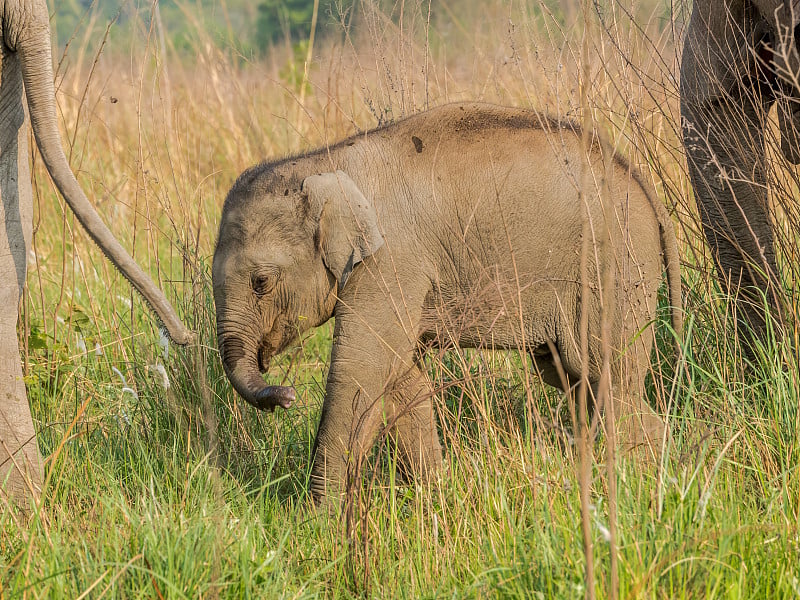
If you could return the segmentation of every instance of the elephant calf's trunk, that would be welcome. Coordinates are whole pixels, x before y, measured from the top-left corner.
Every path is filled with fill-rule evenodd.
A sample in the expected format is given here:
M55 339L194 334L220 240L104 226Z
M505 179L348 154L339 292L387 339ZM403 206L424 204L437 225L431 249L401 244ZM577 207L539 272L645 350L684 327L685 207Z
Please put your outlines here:
M258 409L272 411L278 406L288 410L296 397L295 390L288 386L266 386L261 376L259 369L258 353L244 348L245 344L240 338L233 338L221 335L219 339L219 346L224 370L234 388L243 399ZM264 365L268 364L268 359L264 359Z
M291 387L285 386L267 386L255 395L255 402L250 403L262 410L273 410L276 406L280 406L285 409L289 408L296 398L295 390Z

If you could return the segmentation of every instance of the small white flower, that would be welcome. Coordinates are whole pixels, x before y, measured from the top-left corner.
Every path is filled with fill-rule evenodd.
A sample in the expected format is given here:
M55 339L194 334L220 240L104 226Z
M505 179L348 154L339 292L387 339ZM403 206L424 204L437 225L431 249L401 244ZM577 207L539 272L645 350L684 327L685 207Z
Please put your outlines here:
M800 581L797 577L793 577L791 582L796 594L800 597Z
M163 360L166 362L169 357L169 339L166 334L164 329L160 327L159 334L159 346L161 347Z
M596 505L590 504L589 508L594 518L595 525L603 538L609 544L611 540L611 534L607 527L600 521L599 514L600 509L602 502L602 498L599 498Z
M603 538L609 544L611 540L611 535L609 530L596 518L595 521L596 526Z
M130 420L125 410L121 408L117 417L117 422L126 427L130 427Z
M120 370L116 367L112 366L112 370L119 378L124 386L128 385L124 376Z
M99 342L97 342L94 350L95 356L99 356L98 357L103 355L103 352L102 347Z
M156 364L147 366L147 370L155 373L159 382L165 390L170 389L170 382L165 368L162 364L158 363Z
M122 296L123 295L117 295L117 299L129 309L131 308L131 303L130 298Z

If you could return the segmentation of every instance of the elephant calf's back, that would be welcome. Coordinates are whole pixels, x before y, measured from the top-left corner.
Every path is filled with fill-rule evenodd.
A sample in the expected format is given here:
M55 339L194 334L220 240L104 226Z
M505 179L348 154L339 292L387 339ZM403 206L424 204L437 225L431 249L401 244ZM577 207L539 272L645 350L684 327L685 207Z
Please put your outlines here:
M457 139L444 139L438 151L451 150L454 168L429 172L419 180L434 181L426 202L413 201L414 208L425 216L417 219L428 254L438 255L434 287L427 301L426 332L446 330L462 346L520 347L520 321L525 329L525 345L530 348L545 348L548 340L577 341L581 290L581 252L589 250L586 275L592 291L590 325L594 339L600 338L600 299L601 273L612 267L620 318L643 326L652 316L640 306L653 305L663 272L659 220L648 194L624 163L615 160L608 192L602 193L598 186L606 171L596 154L588 177L582 181L581 141L572 131L562 136L540 130L511 132L508 144L490 143L499 132L476 136L467 145L456 145ZM587 215L590 239L584 248L583 233Z

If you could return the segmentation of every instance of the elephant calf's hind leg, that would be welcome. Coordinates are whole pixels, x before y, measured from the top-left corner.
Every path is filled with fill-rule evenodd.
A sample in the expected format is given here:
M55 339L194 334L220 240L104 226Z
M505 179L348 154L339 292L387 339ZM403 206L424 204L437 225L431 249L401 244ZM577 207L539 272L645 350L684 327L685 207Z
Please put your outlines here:
M660 456L665 436L667 432L664 421L648 404L645 397L645 380L651 367L649 358L653 337L652 328L647 328L630 345L612 370L612 376L616 384L613 390L614 418L617 425L617 436L623 451L642 451L656 457Z

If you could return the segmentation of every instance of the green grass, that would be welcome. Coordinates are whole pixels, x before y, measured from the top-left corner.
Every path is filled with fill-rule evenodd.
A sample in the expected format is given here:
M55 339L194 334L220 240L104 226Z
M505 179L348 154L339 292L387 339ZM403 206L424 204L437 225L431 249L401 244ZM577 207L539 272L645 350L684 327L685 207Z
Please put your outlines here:
M58 457L49 463L50 481L41 511L23 528L7 513L0 517L1 580L6 597L77 597L94 585L91 597L146 598L358 596L385 597L574 597L582 595L584 557L581 539L575 464L554 431L541 432L535 450L507 405L524 401L518 392L493 394L501 379L520 382L517 365L494 356L492 381L469 376L462 386L485 391L459 424L449 420L441 426L448 442L447 468L435 487L393 482L391 459L379 452L356 499L352 524L312 510L305 496L312 440L322 394L317 370L307 369L299 407L275 416L260 414L233 398L215 361L205 363L211 415L190 390L197 382L196 349L172 350L166 363L172 386L167 392L144 371L135 379L139 399L119 391L113 358L88 356L75 360L71 376L79 381L60 398L60 419L55 423L41 410L46 398L37 397L37 420L51 424L39 438L45 455L65 440ZM767 373L735 391L703 370L703 357L691 357L673 420L675 443L661 472L637 459L618 464L620 597L685 598L789 598L797 595L800 546L797 527L798 495L797 392L786 374ZM595 466L592 489L595 558L601 593L609 558L603 531L608 525L604 465ZM305 343L299 362L323 364L330 335L327 329ZM712 429L711 438L695 441L691 431L699 420ZM69 429L76 405L88 401L84 419ZM474 353L447 357L464 365L485 358ZM441 398L444 413L458 408L456 398ZM211 322L202 329L205 342L212 336ZM157 349L142 347L138 351L149 359ZM536 388L543 411L548 400Z
M305 99L280 79L288 56L241 66L241 57L198 44L198 66L156 61L152 47L134 47L129 57L103 53L90 77L89 59L68 66L59 99L74 167L87 191L123 242L167 290L200 340L194 347L165 349L142 303L77 229L36 160L37 228L26 309L27 383L48 481L40 505L27 522L9 511L0 513L0 598L440 598L579 598L585 593L578 469L565 402L533 378L530 407L517 353L461 351L428 356L430 378L444 389L436 398L447 466L430 486L396 479L392 449L382 439L341 516L312 509L306 491L331 342L331 324L314 332L273 364L269 380L295 384L299 401L288 411L261 414L237 398L224 376L216 350L209 267L222 200L237 173L265 157L302 150L431 103L470 97L566 113L575 110L575 68L567 59L571 46L542 11L495 2L484 9L470 3L452 27L441 23L426 54L422 13L407 12L410 35L391 21L369 21L361 34L318 51ZM710 275L680 155L665 149L676 148L676 105L669 86L644 94L635 74L605 58L616 88L600 81L591 93L617 146L645 171L659 174L659 190L679 220L688 319L681 357L673 354L667 313L657 323L660 375L650 381L651 402L669 413L672 441L660 465L629 456L615 464L620 598L800 598L800 390L795 350L769 342L754 367L743 361L732 330L730 305ZM598 597L606 597L610 574L608 475L602 434L593 446L589 512ZM650 73L647 46L631 28L631 61ZM789 247L783 249L788 305L797 295ZM655 21L642 21L656 39L663 29L663 3L650 2ZM653 128L636 131L623 107L636 107ZM654 139L664 142L659 155L636 150ZM658 50L668 57L675 47L662 40ZM170 381L165 390L159 363Z
M286 370L301 394L297 407L274 415L259 413L235 398L214 355L211 301L206 293L199 327L200 347L170 350L166 361L156 341L142 335L124 345L135 361L108 352L55 358L51 386L40 381L30 389L37 422L47 424L39 438L50 478L40 510L25 527L8 512L0 517L0 581L5 597L77 597L91 588L90 597L127 598L274 597L447 597L569 598L582 596L584 558L575 460L561 430L552 426L526 435L521 364L514 353L451 352L428 361L432 376L452 383L438 401L447 451L445 472L432 486L396 482L390 450L377 450L353 501L351 521L313 510L305 493L330 341L330 326L322 328L282 359L273 374ZM671 598L792 598L799 593L798 473L798 391L777 350L764 357L771 359L738 383L736 357L720 362L719 347L697 353L690 344L674 384L672 422L674 442L661 468L636 458L617 464L620 597ZM606 473L602 438L596 443L591 494L597 589L603 595L609 563ZM549 415L559 396L535 383L536 408ZM162 360L171 383L168 391L146 365ZM695 319L693 339L713 333ZM115 369L129 374L128 393Z

